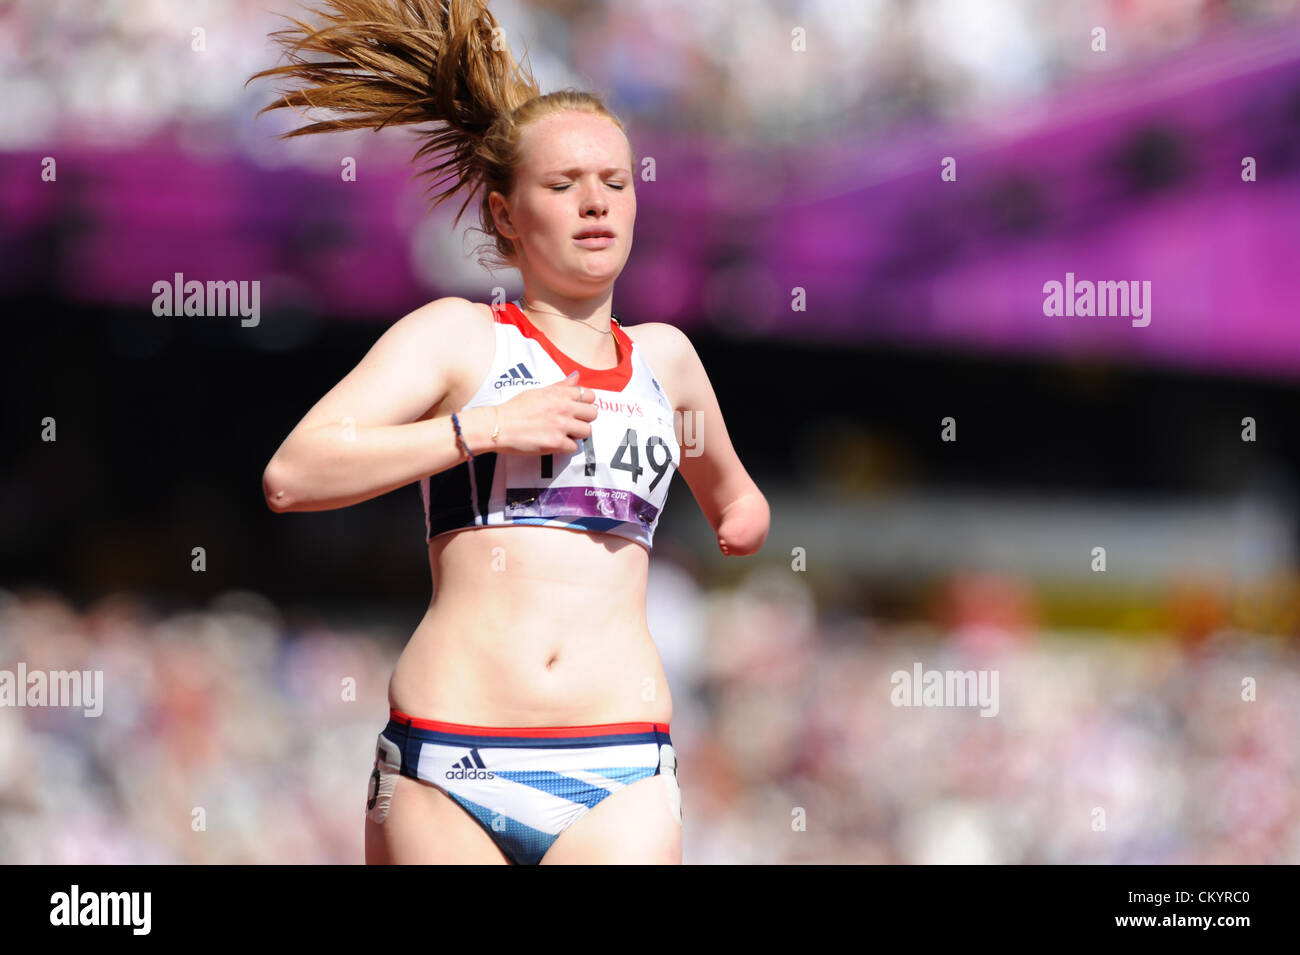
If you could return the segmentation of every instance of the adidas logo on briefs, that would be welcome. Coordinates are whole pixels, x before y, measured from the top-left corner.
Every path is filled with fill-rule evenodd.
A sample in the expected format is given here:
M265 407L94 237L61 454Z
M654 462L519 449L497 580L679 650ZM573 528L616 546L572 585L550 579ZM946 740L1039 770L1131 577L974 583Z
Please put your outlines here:
M446 779L492 779L496 777L492 771L483 772L485 765L480 756L477 748L472 748L467 755L453 765L445 774Z
M535 385L540 384L531 374L524 363L520 362L499 376L495 385L498 390L516 385Z

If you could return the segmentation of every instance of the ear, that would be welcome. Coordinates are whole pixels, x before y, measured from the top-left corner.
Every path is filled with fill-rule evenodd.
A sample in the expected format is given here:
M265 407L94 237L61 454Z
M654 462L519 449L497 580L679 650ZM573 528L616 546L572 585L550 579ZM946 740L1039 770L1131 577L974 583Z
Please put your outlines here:
M493 190L489 196L489 203L497 230L505 238L513 240L518 237L518 233L514 226L510 215L509 204L505 198L499 191Z

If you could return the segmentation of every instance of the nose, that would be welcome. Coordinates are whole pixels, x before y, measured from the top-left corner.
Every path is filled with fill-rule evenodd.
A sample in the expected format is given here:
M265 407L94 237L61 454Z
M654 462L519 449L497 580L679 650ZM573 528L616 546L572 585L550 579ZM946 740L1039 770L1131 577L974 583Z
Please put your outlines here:
M609 206L608 202L597 187L584 193L581 205L581 213L582 217L594 216L598 218L602 217L607 213Z

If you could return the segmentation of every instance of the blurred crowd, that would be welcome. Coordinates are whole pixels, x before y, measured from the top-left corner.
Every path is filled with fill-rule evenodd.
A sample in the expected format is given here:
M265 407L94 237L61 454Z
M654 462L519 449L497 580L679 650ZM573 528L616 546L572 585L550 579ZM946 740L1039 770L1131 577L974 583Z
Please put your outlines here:
M672 686L687 863L1300 863L1300 658L1292 641L1225 631L1192 646L1164 636L1121 640L1105 633L1048 633L984 626L942 630L925 621L889 624L820 610L796 571L762 565L734 585L701 589L683 569L655 560L649 588L650 621ZM128 594L106 597L81 610L50 590L0 591L0 670L103 670L104 702L98 718L71 707L0 708L0 863L270 863L357 864L364 860L364 807L375 738L387 719L386 686L405 634L320 623L247 592L227 593L203 610L160 612ZM983 717L978 707L895 706L893 674L923 669L996 672L997 713Z
M1296 13L1300 0L1147 0L1044 3L1039 0L853 0L617 0L491 0L491 8L517 58L525 52L544 91L572 85L603 90L630 123L698 130L738 140L790 139L842 130L848 117L862 131L910 115L959 115L1035 97L1072 76L1185 47L1224 25L1267 23ZM6 108L0 115L0 148L20 149L63 139L121 145L167 130L202 148L257 150L253 116L270 89L244 80L274 63L276 52L266 34L288 25L280 14L303 16L305 0L97 0L20 0L0 6L0 78L6 90ZM1107 29L1106 59L1099 61L1091 46L1094 27ZM267 136L293 117L275 116L261 119L258 136ZM298 143L295 155L308 162L312 146Z
M803 573L754 559L737 581L709 581L655 550L647 610L672 688L687 863L1300 863L1300 661L1293 624L1261 603L1241 610L1262 634L1229 628L1202 592L1177 595L1164 632L1049 630L1020 608L1031 582L1011 579L979 619L881 616L816 596ZM365 801L376 737L387 721L387 679L408 635L376 619L350 624L241 590L197 608L165 607L126 591L80 606L56 590L0 588L0 671L103 671L103 715L89 718L79 707L0 707L0 863L361 863ZM980 0L615 0L490 0L517 57L525 50L541 87L600 89L631 127L708 131L710 139L818 142L818 136L873 130L911 117L969 118L1039 97L1070 78L1134 61L1150 63L1221 28L1267 24L1300 13L1300 0ZM100 145L138 161L130 148L159 136L197 152L242 153L263 164L338 162L309 137L273 143L297 118L282 112L257 117L274 84L244 82L279 56L267 35L311 4L300 0L20 0L0 5L0 151ZM88 214L137 224L130 243L111 233L64 269L84 287L95 263L134 282L165 259L154 247L256 251L234 201L262 201L237 178L198 179L172 220L152 191L135 216L112 212L132 196L105 173L85 191ZM812 208L803 223L817 258L837 227L895 272L894 262L941 262L932 247L956 248L956 227L929 227L900 202L898 217ZM896 706L894 676L922 669L997 674L996 715L968 706ZM990 327L1007 334L1004 287L955 271L946 286L918 272L941 312L946 288L974 326L985 287ZM1245 257L1271 263L1281 225L1246 233L1241 210L1223 231ZM63 240L53 227L13 239L15 269L33 272ZM1010 199L993 190L986 223L966 208L970 244L984 250ZM1291 549L1260 531L1238 563L1268 563ZM356 133L357 147L410 158L406 140ZM121 562L120 534L100 531L87 561ZM1140 211L1145 268L1161 261L1148 212ZM369 267L335 268L331 256L305 244L303 254L375 286ZM1204 453L1210 481L1236 454L1229 442ZM1101 206L1093 189L1059 189L1053 209L1077 194L1091 217ZM986 273L1018 283L1038 266L992 263ZM1199 274L1185 263L1218 260L1204 251L1194 258L1167 257L1167 275ZM899 293L898 322L922 328L912 297ZM1244 266L1229 270L1262 297L1271 286ZM1215 287L1240 318L1243 299L1221 274ZM121 269L116 249L137 250L141 271ZM1107 28L1107 58L1092 53L1091 30ZM656 295L672 285L667 258L653 276ZM1279 354L1283 323L1258 326ZM1146 553L1185 555L1143 534ZM1182 282L1182 294L1214 305L1198 284ZM97 235L70 212L57 225ZM954 533L945 525L930 539L939 553ZM361 228L356 235L387 257L390 249ZM1167 202L1181 234L1191 218ZM858 583L841 567L846 603ZM767 252L788 263L799 244ZM765 265L736 287L767 281ZM823 524L839 535L845 510ZM895 523L915 543L919 524ZM1015 524L998 526L1003 550ZM1180 478L1196 469L1175 455ZM1207 537L1223 525L1196 521ZM1240 351L1242 325L1228 324Z

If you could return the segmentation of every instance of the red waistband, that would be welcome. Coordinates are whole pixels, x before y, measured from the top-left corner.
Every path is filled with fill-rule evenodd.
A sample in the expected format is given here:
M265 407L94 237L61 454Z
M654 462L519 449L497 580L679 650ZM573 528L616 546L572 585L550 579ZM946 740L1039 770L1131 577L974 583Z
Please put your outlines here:
M488 727L417 718L409 715L395 708L390 707L390 719L416 727L450 733L473 735L519 736L532 737L556 737L658 732L669 734L669 724L654 722L628 722L566 726Z

